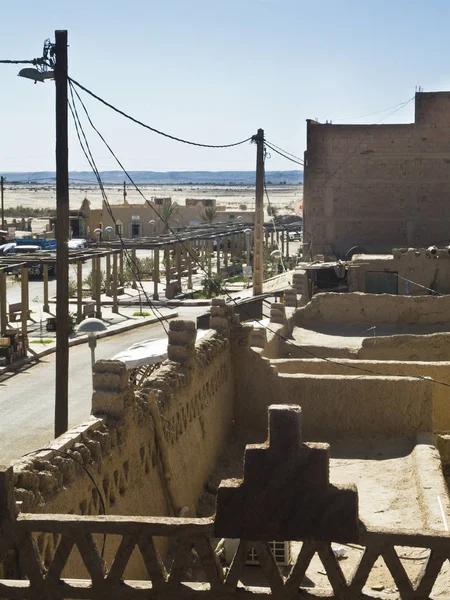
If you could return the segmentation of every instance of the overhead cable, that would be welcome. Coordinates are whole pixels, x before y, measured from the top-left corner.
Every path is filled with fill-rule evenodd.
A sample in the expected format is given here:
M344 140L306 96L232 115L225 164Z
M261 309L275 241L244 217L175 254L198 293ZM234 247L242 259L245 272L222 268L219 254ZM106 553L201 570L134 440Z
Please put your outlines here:
M229 148L238 146L251 141L253 136L251 136L243 140L233 143L216 145L200 143L187 140L164 132L144 123L121 110L111 104L80 84L80 83L69 77L69 81L100 102L124 117L149 130L165 137L182 143L200 147L211 148Z

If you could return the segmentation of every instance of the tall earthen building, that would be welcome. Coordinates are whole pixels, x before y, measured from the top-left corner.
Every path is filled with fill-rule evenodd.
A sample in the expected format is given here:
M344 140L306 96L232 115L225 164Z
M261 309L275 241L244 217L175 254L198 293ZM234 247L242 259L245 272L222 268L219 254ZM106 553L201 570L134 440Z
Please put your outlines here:
M305 154L304 205L304 241L310 244L311 253L329 256L345 256L352 247L361 246L368 253L391 252L393 247L426 247L432 244L450 244L450 92L419 93L415 94L415 120L413 124L385 125L346 125L322 124L311 120L307 120L307 149Z

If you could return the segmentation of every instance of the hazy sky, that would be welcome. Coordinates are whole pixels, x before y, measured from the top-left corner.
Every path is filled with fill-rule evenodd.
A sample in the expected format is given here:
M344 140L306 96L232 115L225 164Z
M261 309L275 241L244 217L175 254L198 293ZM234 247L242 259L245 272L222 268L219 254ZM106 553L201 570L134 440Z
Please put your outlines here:
M381 121L391 110L358 120L353 118L409 100L419 84L427 91L450 89L448 24L450 12L449 0L431 0L426 3L413 0L221 0L126 0L68 0L38 5L35 0L1 1L0 59L30 59L41 55L44 38L54 39L54 29L69 29L69 75L120 108L158 128L181 137L212 144L230 143L253 135L259 126L265 129L267 139L302 157L305 146L305 119L351 119L350 123ZM1 65L0 104L0 172L54 170L54 83L36 84L16 76L19 67ZM88 97L87 105L94 121L129 170L253 170L256 150L249 145L227 150L196 149L162 138L127 121ZM99 169L117 169L115 162L87 124L86 129ZM71 124L69 149L71 170L89 170ZM412 102L381 122L410 122L414 119ZM266 165L269 170L297 168L292 164L274 155Z

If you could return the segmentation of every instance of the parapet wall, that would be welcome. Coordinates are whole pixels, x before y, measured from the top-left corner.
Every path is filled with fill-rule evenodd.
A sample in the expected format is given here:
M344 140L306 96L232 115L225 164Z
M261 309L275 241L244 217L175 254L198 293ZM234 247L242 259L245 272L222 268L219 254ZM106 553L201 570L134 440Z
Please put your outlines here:
M370 374L383 378L383 386L385 376L427 377L436 382L432 386L433 408L433 428L434 432L443 431L450 431L450 415L448 399L450 382L450 362L401 361L397 360L358 360L333 358L332 362L318 359L276 359L270 361L272 368L281 374L298 375L333 375L354 376L359 374L365 376Z
M232 420L234 385L233 371L231 367L230 335L226 317L215 325L222 331L211 331L195 345L196 332L193 322L172 321L170 325L168 359L138 390L128 382L129 374L121 361L98 361L95 366L93 404L95 415L85 424L68 432L56 440L48 451L25 458L15 465L15 495L22 511L33 513L99 514L126 515L195 516L195 507L203 486L221 451ZM42 534L37 541L48 562L54 554L55 542L52 536ZM136 576L143 567L142 559L132 563ZM103 506L93 480L97 483L104 502ZM114 548L112 543L107 545L108 552ZM79 564L79 557L72 565Z
M295 317L296 324L304 326L312 325L347 324L354 324L371 326L381 324L406 324L423 325L448 324L450 320L450 296L402 296L386 294L367 294L355 292L353 293L324 293L316 294L307 305L297 310Z
M302 406L305 436L309 439L319 441L330 441L342 438L361 438L380 435L394 436L412 434L422 431L431 431L433 427L433 382L426 380L419 380L408 377L397 377L386 375L381 382L379 377L360 374L280 374L270 360L262 358L258 353L250 350L242 360L235 359L238 385L235 400L235 413L237 422L245 428L263 429L268 405L277 403L296 404Z

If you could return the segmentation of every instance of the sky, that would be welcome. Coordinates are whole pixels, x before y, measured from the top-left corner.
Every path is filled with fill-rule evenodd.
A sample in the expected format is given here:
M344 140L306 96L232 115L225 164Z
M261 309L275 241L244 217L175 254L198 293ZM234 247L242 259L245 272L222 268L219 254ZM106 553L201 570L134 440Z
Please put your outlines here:
M430 91L450 90L450 39L448 32L450 1L432 0L426 3L413 0L225 0L127 0L66 0L37 7L35 0L2 1L2 33L0 39L0 59L31 59L41 56L44 39L54 40L54 29L67 29L69 38L69 75L110 103L155 128L186 139L207 144L226 144L246 139L262 127L268 140L302 158L306 145L306 119L331 120L335 123L406 123L414 121L414 94L417 86ZM55 170L55 91L53 82L37 83L16 76L20 66L0 64L0 172ZM83 94L91 118L128 170L176 171L181 170L253 170L255 166L255 147L249 143L230 149L204 149L180 144L143 129ZM84 128L99 170L118 170L119 166L86 121ZM71 170L89 170L71 122L69 132L69 161ZM300 168L273 153L266 163L267 170L284 170Z

